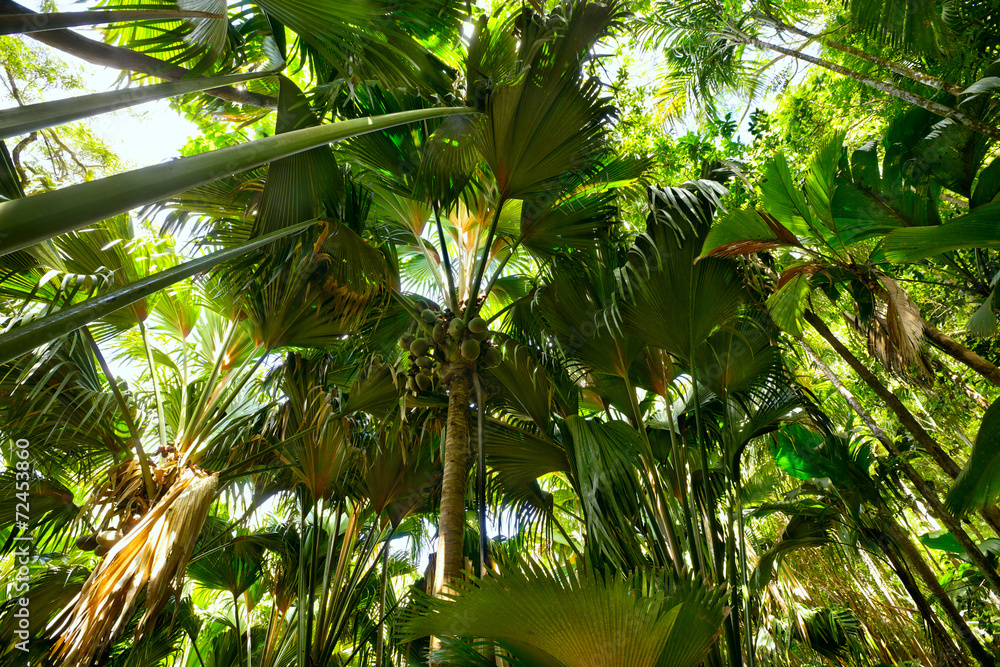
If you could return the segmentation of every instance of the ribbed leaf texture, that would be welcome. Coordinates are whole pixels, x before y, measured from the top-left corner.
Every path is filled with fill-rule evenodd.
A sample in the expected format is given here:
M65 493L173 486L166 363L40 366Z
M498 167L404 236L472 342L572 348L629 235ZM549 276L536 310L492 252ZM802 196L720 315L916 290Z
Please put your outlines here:
M503 568L498 575L460 585L458 594L446 599L424 598L414 613L404 620L404 632L412 638L427 635L489 638L526 667L695 667L717 638L726 612L726 592L693 579L681 579L644 572L626 579L576 570L551 569L538 563L527 561Z

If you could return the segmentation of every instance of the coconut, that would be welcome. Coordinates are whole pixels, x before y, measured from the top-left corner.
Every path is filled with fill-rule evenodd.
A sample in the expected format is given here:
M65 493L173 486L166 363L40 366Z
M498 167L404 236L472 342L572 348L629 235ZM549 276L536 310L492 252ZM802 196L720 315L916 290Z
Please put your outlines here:
M422 311L428 309L428 305L426 301L422 300L418 300L413 304L417 311Z
M106 555L110 551L110 547L97 546L94 551L94 555L98 557L102 557Z
M429 324L433 324L437 318L437 314L432 310L428 309L424 309L421 313L421 316L424 321Z
M475 317L469 321L468 326L469 330L473 333L485 333L488 329L488 323L484 319L479 317Z
M459 318L455 318L448 324L448 331L449 335L456 339L460 338L465 329L465 322Z
M479 366L485 368L492 368L500 364L502 360L502 356L498 348L494 346L491 346L484 351Z
M432 385L431 379L426 375L422 373L418 373L415 377L416 379L416 383L421 391L427 391L431 389Z
M480 346L479 342L472 338L468 338L461 344L461 353L464 358L468 360L475 360L480 355Z
M417 357L425 355L431 346L431 341L425 338L417 338L410 344L410 352Z
M426 356L422 356L417 358L416 362L417 366L426 369L430 369L433 365L433 360Z
M123 534L120 530L107 530L97 534L96 536L96 540L99 545L104 547L111 548L122 538Z
M399 341L400 347L404 350L409 350L412 343L415 339L414 335L408 334L403 334Z
M434 325L432 333L432 337L435 342L439 344L443 343L445 339L446 333L445 327L440 323Z
M99 546L98 542L94 534L84 534L77 538L75 543L77 548L86 551L92 551Z

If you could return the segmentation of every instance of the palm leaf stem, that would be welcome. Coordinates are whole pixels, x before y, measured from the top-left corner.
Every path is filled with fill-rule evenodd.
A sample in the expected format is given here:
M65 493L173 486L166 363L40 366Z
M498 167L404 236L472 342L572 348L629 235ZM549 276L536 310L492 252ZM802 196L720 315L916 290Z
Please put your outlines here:
M477 264L474 276L469 287L470 291L464 315L464 320L469 321L479 310L476 304L478 299L480 283L485 272L486 266L490 260L490 248L493 242L503 207L506 201L505 197L501 195L496 205L491 223L488 231L481 258Z
M490 280L484 293L487 295L491 293L496 283L500 277L505 267L516 251L520 244L521 240L520 237L511 248L510 246L510 252L501 260L500 264Z
M168 63L148 55L88 38L68 29L57 29L28 34L32 39L96 65L113 69L138 72L173 81L191 78L192 70ZM278 101L270 96L249 91L242 91L230 86L209 90L207 94L233 103L275 110ZM33 15L37 13L11 0L0 0L0 15Z
M162 394L160 390L158 379L148 332L143 321L139 319L139 327L141 334L144 349L150 373L157 411L158 431L160 445L161 449L165 451L167 444L166 424Z
M171 285L264 246L278 239L303 230L314 222L310 221L286 228L236 247L216 252L157 273L122 287L30 322L6 333L0 339L0 363L5 363L42 345L80 328L110 313L139 301ZM43 195L36 195L33 199Z
M354 119L281 133L241 144L146 167L28 197L0 203L0 238L3 242L2 256L170 196L273 161L351 137L428 119L471 112L469 108L430 108Z
M92 349L118 405L130 434L135 454L139 463L141 472L148 497L152 500L155 496L155 488L147 459L141 445L141 435L130 410L118 386L114 375L88 327L83 327L82 332Z
M455 288L453 272L448 249L441 220L440 211L440 203L436 202L433 207L433 212L440 250L445 266L445 274L447 281L448 290L446 294L446 300L449 304L453 312L458 313L458 296Z

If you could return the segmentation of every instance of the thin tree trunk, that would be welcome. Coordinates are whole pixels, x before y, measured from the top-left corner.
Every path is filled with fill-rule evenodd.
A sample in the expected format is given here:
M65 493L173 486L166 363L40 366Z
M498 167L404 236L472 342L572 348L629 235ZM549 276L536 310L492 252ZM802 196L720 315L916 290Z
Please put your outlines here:
M443 471L434 590L436 595L449 591L451 581L460 577L464 564L463 545L466 505L467 458L469 447L469 407L471 384L469 370L466 366L454 363L455 374L450 383L445 445L443 459Z
M71 27L153 20L162 20L175 21L187 18L204 18L225 19L224 15L201 11L167 10L92 10L94 11L45 13L7 14L0 16L0 34L24 34Z
M883 68L916 82L938 90L942 90L956 96L962 92L963 88L909 67L889 59L884 58L833 40L822 34L814 34L801 29L796 26L787 24L775 17L764 14L755 14L754 16L768 23L778 30L792 33L806 39L818 41L825 46L839 51Z
M923 328L924 336L944 353L968 367L996 386L1000 386L1000 368L960 344L933 326L925 322Z
M961 125L992 139L1000 140L1000 129L973 118L964 113L884 81L879 80L833 62L812 56L797 50L766 42L744 33L735 31L728 34L734 41L783 54L824 68L847 77L872 88L893 96L942 117L950 119Z
M191 77L192 72L186 68L171 64L143 54L90 39L66 29L59 29L35 33L30 33L30 37L47 45L75 56L93 64L114 69L145 73L169 81L175 81ZM248 91L241 91L231 87L223 87L204 91L204 93L230 102L268 109L275 109L278 101L272 97ZM0 15L29 15L37 13L11 0L0 0Z
M935 490L907 463L901 467L916 489L926 500L933 514L953 535L982 574L987 584L995 593L1000 591L1000 575L964 530L959 521L941 502ZM901 403L833 334L821 319L811 311L806 311L805 318L817 331L887 405L896 412L896 406L903 407L903 413L896 414L902 423L906 415L915 425L915 419ZM901 453L890 439L886 445L894 456L900 457ZM924 436L930 438L917 424Z
M885 535L878 535L883 551L890 563L891 568L915 604L931 635L934 643L936 653L940 651L944 653L945 665L968 665L968 661L946 631L907 567L891 544L886 540Z
M927 433L901 401L879 381L871 371L851 355L855 362L843 357L852 366L865 383L883 400L896 416L900 423L904 426L950 478L955 479L961 469L941 447L939 443ZM999 537L1000 535L1000 510L995 506L990 506L978 512ZM821 320L814 313L806 312L806 318L833 347L831 339L833 335ZM887 437L880 438L887 447L894 447ZM816 321L825 329L826 333L817 327ZM856 402L851 404L857 412ZM956 347L963 349L959 344L955 343ZM843 395L844 391L838 388Z
M984 667L995 667L995 661L979 642L955 606L906 533L893 518L887 516L883 518L888 534L899 547L912 568L923 581L947 616L954 629L977 662Z

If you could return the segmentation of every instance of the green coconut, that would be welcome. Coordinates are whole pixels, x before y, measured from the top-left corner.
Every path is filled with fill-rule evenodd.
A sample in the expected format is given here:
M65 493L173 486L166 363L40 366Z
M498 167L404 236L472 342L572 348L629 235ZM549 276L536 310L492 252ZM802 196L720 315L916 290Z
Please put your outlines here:
M429 324L433 324L437 318L437 314L432 310L428 309L424 309L421 313L421 316L424 321Z
M500 364L502 360L502 355L497 347L491 346L484 351L479 365L484 368L492 368Z
M416 338L411 344L409 350L412 354L418 357L425 355L431 346L431 341L425 338Z
M469 330L473 333L485 333L488 329L488 323L484 319L479 317L475 317L469 321L468 326Z
M478 358L480 353L480 346L479 342L472 338L468 338L461 344L461 353L464 358L468 360L474 360Z
M448 332L452 337L456 339L460 338L465 329L465 322L459 318L455 318L448 324Z
M415 339L414 335L408 334L403 334L399 341L400 347L404 350L409 350L412 343Z
M430 357L424 356L420 356L416 361L417 366L426 369L433 367L433 361Z
M431 379L426 375L422 373L419 373L415 376L417 385L421 391L427 391L431 389L432 385Z

